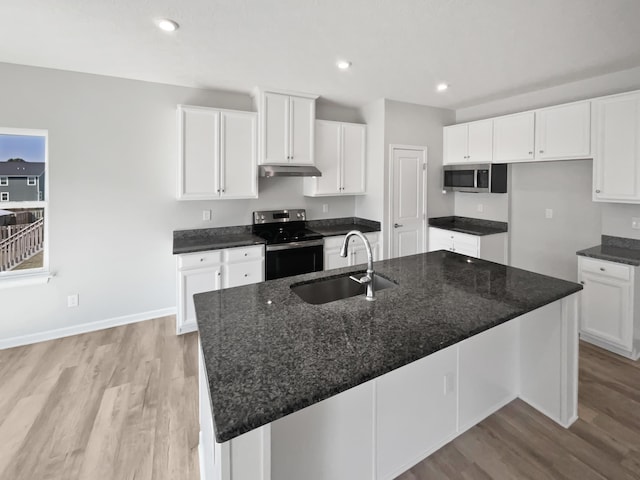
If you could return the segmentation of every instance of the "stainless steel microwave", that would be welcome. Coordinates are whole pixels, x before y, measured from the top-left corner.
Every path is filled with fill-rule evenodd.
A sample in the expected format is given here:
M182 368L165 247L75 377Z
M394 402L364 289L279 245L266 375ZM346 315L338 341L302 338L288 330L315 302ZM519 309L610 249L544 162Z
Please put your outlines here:
M459 165L447 165L443 167L443 190L448 191L453 191L479 193L507 193L507 164L461 164Z

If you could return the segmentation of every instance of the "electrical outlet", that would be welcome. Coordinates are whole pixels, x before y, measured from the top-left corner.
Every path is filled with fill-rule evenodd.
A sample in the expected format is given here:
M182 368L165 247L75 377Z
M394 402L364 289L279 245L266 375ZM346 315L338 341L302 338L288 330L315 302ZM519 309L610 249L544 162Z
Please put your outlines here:
M477 204L477 212L478 212L482 213L484 210L483 204Z
M210 221L212 217L212 213L211 210L207 209L206 209L202 211L202 220L205 221Z
M78 307L79 303L79 294L72 294L67 296L67 305L69 308Z
M545 211L545 218L548 219L552 219L553 217L553 209L549 208L548 207Z
M328 213L329 211L329 205L327 204L323 204L322 207L322 212L324 213Z
M640 229L640 217L632 217L632 229Z

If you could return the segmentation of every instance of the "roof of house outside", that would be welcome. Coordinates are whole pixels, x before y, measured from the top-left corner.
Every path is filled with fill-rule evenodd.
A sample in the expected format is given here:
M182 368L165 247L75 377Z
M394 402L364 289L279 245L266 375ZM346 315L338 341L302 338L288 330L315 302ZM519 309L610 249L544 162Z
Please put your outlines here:
M38 176L43 174L45 169L45 162L10 162L2 161L0 164L0 176Z
M15 215L15 212L5 210L1 210L0 208L0 216Z

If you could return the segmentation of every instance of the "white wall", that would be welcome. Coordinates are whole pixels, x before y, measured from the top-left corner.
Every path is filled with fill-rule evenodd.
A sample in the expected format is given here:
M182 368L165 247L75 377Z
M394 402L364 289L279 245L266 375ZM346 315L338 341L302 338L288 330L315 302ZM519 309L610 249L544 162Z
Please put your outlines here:
M485 118L574 101L640 89L640 67L595 77L585 80L577 81L558 86L518 95L466 108L460 108L456 110L456 123L460 123Z
M401 144L423 146L428 146L427 190L427 212L429 217L452 215L454 210L454 199L452 194L442 194L441 174L443 157L443 126L454 123L455 113L451 110L406 103L386 99L385 106L385 164L388 165L389 145L394 144Z
M457 216L469 217L496 221L507 222L509 217L509 194L473 193L455 192L455 205L454 214ZM482 205L482 211L479 211L478 205Z
M385 99L380 99L362 107L361 112L364 120L367 125L367 160L366 183L367 195L357 197L355 203L356 216L382 222L384 209L385 173Z
M602 233L606 235L636 239L640 239L640 231L631 227L633 217L640 217L640 205L605 203L602 206Z
M599 244L601 232L601 204L592 201L591 188L592 160L579 160L577 161L526 163L512 165L511 217L509 222L510 236L510 253L511 265L536 272L573 281L577 280L577 262L576 251ZM553 210L553 219L545 219L545 211L548 207Z
M176 128L176 105L180 103L245 110L253 110L251 97L242 94L184 88L84 74L5 64L0 64L3 93L0 109L0 127L49 129L50 221L50 268L56 275L49 284L0 290L1 318L0 339L78 325L122 316L175 307L175 266L172 254L172 231L177 228L210 227L251 223L251 211L265 208L306 207L310 218L353 216L355 203L353 198L310 199L302 197L302 179L260 180L260 199L251 201L179 202L175 200L177 135ZM334 113L342 119L358 119L357 111L324 104L320 109L325 118ZM80 293L80 307L71 309L66 307L66 296L72 293ZM201 222L202 208L213 209L213 222ZM322 214L323 203L329 204L329 213Z

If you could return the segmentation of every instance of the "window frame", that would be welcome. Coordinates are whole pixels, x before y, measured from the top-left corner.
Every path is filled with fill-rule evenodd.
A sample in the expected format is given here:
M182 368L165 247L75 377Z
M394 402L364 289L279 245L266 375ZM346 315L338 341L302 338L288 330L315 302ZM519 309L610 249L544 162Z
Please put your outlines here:
M9 202L10 197L9 192L0 192L0 202Z
M7 176L0 176L0 186L8 186L9 184L9 177Z
M27 176L27 186L37 186L37 177L33 176Z
M43 263L42 267L16 271L0 271L0 289L13 286L19 286L40 283L46 283L52 276L49 269L49 257L50 235L49 220L50 222L49 205L50 201L49 182L49 130L41 129L9 128L0 126L0 135L40 136L45 138L44 161L45 165L44 172L44 199L35 201L12 201L2 202L2 209L23 208L27 209L32 208L34 209L39 208L43 209L44 224L43 259Z

